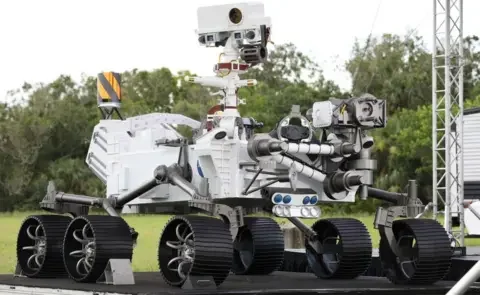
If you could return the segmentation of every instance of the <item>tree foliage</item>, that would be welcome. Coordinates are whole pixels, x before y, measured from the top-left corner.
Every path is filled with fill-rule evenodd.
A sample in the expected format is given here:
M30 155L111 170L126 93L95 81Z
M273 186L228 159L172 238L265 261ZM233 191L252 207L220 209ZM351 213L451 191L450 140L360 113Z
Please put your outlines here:
M37 209L38 203L44 195L48 180L54 180L63 191L103 197L105 190L103 184L90 172L84 162L94 125L98 122L100 115L96 105L96 77L85 77L79 82L74 81L68 76L61 76L50 84L25 84L11 94L18 98L15 103L0 105L0 207L0 211L31 209ZM404 37L386 34L372 40L365 46L358 43L353 45L352 58L345 64L353 79L352 95L366 92L387 100L389 119L386 128L373 132L376 143L374 152L379 168L375 177L377 187L401 192L409 179L417 179L424 199L430 198L432 165L431 136L431 55L425 47L421 38L410 34ZM292 104L300 104L304 112L316 101L326 100L330 97L345 97L351 94L341 92L338 85L324 77L321 67L310 57L302 53L292 44L283 44L276 47L270 54L269 60L260 67L251 70L244 76L257 79L259 83L255 88L241 88L239 95L248 102L240 108L243 115L253 117L265 124L264 131L270 131L279 119L289 112ZM208 88L185 82L185 76L194 75L189 72L172 73L167 67L150 71L132 70L122 74L122 89L123 95L122 112L125 117L151 112L170 112L181 113L196 119L202 118L210 107L216 104L219 96L213 95ZM478 37L472 36L465 39L465 106L470 107L480 105L479 67L480 53L476 48ZM370 211L374 209L375 202L366 201L342 206L342 211Z

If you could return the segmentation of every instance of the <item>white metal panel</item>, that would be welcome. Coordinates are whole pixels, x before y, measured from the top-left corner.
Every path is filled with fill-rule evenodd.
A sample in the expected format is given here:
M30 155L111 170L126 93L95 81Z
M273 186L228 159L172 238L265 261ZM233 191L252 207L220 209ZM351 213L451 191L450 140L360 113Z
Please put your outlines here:
M464 181L467 182L476 181L480 181L480 113L473 114L468 114L464 116L463 139L464 141L463 145L464 161Z

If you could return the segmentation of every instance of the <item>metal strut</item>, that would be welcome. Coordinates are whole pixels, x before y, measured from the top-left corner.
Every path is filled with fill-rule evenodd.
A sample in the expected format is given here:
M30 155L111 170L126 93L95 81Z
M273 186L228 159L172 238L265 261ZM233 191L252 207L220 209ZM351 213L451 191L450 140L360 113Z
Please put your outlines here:
M205 211L210 214L219 216L229 223L233 239L238 232L238 228L244 225L243 217L246 213L242 207L238 207L232 208L223 204L214 204L209 196L205 196L199 193L196 189L184 176L184 168L177 163L170 166L161 165L156 168L152 179L144 183L135 189L123 194L106 198L98 198L87 196L71 194L56 191L53 182L50 182L47 194L41 203L42 209L59 213L69 213L75 216L81 215L82 212L88 212L88 206L102 208L111 216L119 216L115 209L120 209L126 204L159 185L163 183L170 183L177 186L190 196L192 199L188 202L189 206ZM138 233L131 227L132 236L136 242Z
M480 277L480 261L478 261L457 283L452 287L446 295L460 295L466 293L471 285L475 283Z

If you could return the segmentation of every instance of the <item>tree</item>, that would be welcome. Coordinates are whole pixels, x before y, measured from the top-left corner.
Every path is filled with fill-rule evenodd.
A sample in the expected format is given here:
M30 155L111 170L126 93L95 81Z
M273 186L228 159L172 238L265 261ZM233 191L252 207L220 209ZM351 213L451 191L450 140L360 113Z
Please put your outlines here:
M301 106L303 114L311 107L314 102L326 100L331 97L340 97L343 95L340 91L338 86L323 76L323 72L319 65L308 56L299 51L292 43L276 46L274 51L270 53L268 60L260 67L250 69L245 78L257 79L259 85L253 89L245 88L240 90L240 96L246 99L247 105L241 107L240 109L245 116L251 116L264 123L266 127L262 130L270 130L283 117L289 113L293 104L297 104Z
M347 62L346 67L352 76L353 84L352 93L356 95L363 93L373 93L376 97L386 99L389 113L393 113L402 108L415 108L419 106L431 103L431 56L425 48L422 38L414 36L408 35L402 38L399 36L388 34L384 34L381 39L373 38L364 48L356 41L353 51L353 58Z

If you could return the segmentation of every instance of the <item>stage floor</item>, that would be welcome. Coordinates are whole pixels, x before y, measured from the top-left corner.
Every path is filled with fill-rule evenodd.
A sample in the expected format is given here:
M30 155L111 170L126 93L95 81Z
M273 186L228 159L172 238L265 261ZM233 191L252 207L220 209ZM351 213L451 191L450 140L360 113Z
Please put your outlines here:
M32 295L43 294L73 294L73 292L64 293L60 290L76 290L85 292L74 292L79 295L90 294L154 294L246 294L327 294L388 294L406 294L410 292L414 294L446 294L455 282L442 281L432 286L400 286L392 284L386 278L372 277L363 277L353 280L322 280L315 278L313 274L278 272L268 276L238 276L232 275L216 290L188 291L170 287L165 284L159 273L147 272L143 273L135 273L136 284L132 286L117 286L98 284L86 284L76 283L69 279L34 279L15 277L11 275L0 275L0 294L28 294ZM480 294L480 284L476 283L466 294Z

